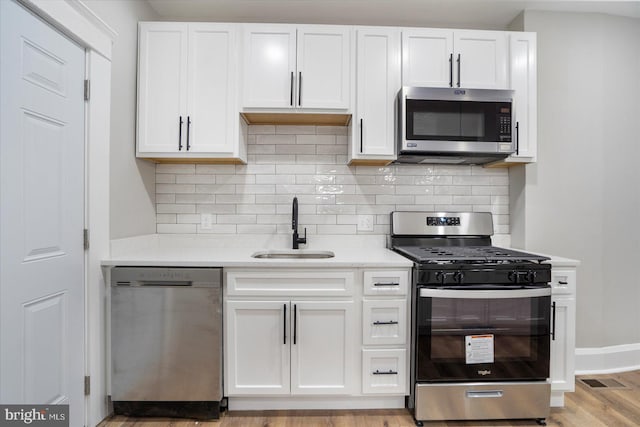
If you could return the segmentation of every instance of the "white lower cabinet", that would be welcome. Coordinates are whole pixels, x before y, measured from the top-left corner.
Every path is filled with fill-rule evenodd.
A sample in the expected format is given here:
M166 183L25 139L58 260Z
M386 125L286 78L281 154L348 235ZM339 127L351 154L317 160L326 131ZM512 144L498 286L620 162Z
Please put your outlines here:
M290 340L291 350L291 394L352 394L354 385L350 376L353 369L352 357L355 346L351 335L354 331L353 323L353 313L354 309L352 301L292 301L290 305L292 309L291 318L293 329Z
M358 359L358 339L360 334L355 321L355 311L351 285L355 272L347 270L328 271L324 275L322 271L277 269L257 270L247 269L242 270L228 270L225 275L226 290L225 359L225 392L226 396L303 395L350 395L355 392L359 376L352 374L360 369L355 364ZM289 295L302 295L293 299Z
M226 305L226 323L225 327L226 341L225 347L227 380L225 382L226 395L257 394L290 394L290 365L289 325L285 314L290 301L228 301Z
M352 392L353 385L349 378L352 367L353 342L348 332L353 330L353 301L304 301L295 300L291 301L227 301L226 341L227 367L228 376L226 387L227 395L304 394L348 394Z
M552 300L552 335L550 353L550 376L552 396L552 406L564 406L564 392L573 392L575 388L575 338L576 316L576 267L557 267L553 266L551 274Z
M225 396L230 397L230 404L237 409L377 408L382 407L396 408L404 406L404 397L408 392L409 372L408 329L409 321L408 286L410 269L305 268L226 268L225 272L224 379Z

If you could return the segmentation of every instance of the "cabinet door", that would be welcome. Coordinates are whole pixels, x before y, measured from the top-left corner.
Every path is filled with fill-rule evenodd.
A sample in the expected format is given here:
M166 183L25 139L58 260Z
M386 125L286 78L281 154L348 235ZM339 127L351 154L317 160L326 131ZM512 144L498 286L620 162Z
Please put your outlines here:
M550 377L552 391L574 391L575 385L575 298L553 297L552 300L555 305L555 324L551 324L555 331L555 335L551 342Z
M386 156L393 158L395 151L395 115L394 102L401 85L400 42L400 32L396 29L374 29L357 29L356 90L356 119L352 150L352 158L357 159L367 158L367 156Z
M204 23L200 24L189 24L188 87L187 132L188 140L184 143L189 152L232 153L237 142L232 140L231 115L238 115L234 109L235 87L235 29L232 25Z
M294 102L298 107L307 108L349 109L350 39L350 27L338 26L300 26L297 31L297 98Z
M507 38L507 32L489 31L467 31L461 30L454 33L454 87L501 89L508 89L507 70L508 61Z
M531 162L535 161L537 149L537 103L536 54L536 33L510 33L510 73L511 89L515 91L514 110L514 115L517 125L516 137L517 145L517 152L510 156L511 160L527 161Z
M353 369L355 360L358 356L355 352L358 335L354 329L354 309L352 301L332 301L320 302L292 301L291 381L291 394L350 394L358 380L358 373Z
M139 153L152 152L177 152L186 150L185 140L180 138L185 136L187 116L187 51L188 41L187 23L139 23L139 39L138 90L137 149Z
M246 25L244 35L244 77L243 81L244 99L244 107L273 108L290 108L294 106L296 70L296 31L294 26L286 25Z
M451 62L453 53L453 34L452 30L430 29L423 29L415 30L409 29L403 31L402 40L402 58L403 62L402 75L402 86L450 87L453 78L453 66Z
M290 389L289 348L290 336L288 325L289 301L228 301L226 306L225 367L225 384L226 396L244 395L289 394Z

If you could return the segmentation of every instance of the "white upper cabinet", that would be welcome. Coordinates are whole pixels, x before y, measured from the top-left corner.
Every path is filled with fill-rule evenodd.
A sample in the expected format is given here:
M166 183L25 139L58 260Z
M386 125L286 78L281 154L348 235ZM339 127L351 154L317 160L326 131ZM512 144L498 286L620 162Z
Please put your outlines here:
M492 89L508 89L508 53L506 32L488 31L433 29L408 29L403 31L402 53L403 57L403 86L410 86L483 88Z
M395 99L401 87L400 38L400 30L391 28L358 28L356 32L356 106L355 123L352 123L352 141L350 153L350 162L355 164L359 163L369 163L377 161L384 164L394 159L395 147Z
M452 30L428 29L408 29L403 31L402 38L402 58L403 62L402 73L402 84L406 86L429 87L451 87L453 80L453 34Z
M243 108L278 109L291 109L295 108L314 109L349 110L350 105L350 72L351 66L350 27L338 26L310 25L306 26L247 24L244 31L244 53Z
M152 152L171 153L185 150L180 131L186 130L187 88L188 23L139 23L138 103L138 152Z
M537 96L536 33L510 33L510 71L511 89L515 91L514 112L516 123L516 143L517 151L506 160L512 162L535 162L537 153Z
M138 157L161 159L206 158L237 159L241 162L244 155L239 136L240 121L237 106L236 27L229 24L197 23L145 22L139 24L138 124L137 153Z

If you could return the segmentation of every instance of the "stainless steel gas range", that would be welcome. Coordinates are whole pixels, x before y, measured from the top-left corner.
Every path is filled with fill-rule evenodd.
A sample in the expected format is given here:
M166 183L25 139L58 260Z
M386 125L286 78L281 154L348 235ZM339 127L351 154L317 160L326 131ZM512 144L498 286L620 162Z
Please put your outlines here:
M492 246L493 225L491 213L391 212L390 248L414 261L412 289L411 394L408 403L419 426L424 421L465 419L491 419L532 418L542 425L549 412L550 394L549 372L550 344L554 311L551 304L550 267L546 257Z

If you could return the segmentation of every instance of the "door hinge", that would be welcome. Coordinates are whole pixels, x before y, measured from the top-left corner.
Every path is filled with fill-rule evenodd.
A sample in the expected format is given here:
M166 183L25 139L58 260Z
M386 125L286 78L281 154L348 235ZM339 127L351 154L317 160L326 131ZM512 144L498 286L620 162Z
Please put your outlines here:
M85 376L84 379L84 394L85 396L89 396L90 394L90 376Z
M89 233L88 229L84 229L83 232L83 240L84 250L88 250L89 248Z
M90 80L86 79L85 81L84 79L84 100L87 101L90 99Z

